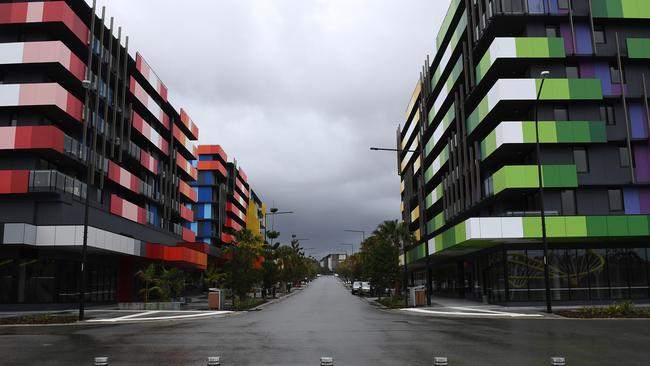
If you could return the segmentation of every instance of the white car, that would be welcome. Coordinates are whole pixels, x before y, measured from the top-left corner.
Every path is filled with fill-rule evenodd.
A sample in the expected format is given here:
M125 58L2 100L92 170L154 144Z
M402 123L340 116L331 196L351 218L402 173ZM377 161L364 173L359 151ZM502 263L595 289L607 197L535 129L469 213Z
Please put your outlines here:
M361 285L361 294L368 295L369 295L371 291L371 287L369 282L362 282Z
M351 293L354 294L360 294L362 290L362 282L360 281L354 281L352 285Z

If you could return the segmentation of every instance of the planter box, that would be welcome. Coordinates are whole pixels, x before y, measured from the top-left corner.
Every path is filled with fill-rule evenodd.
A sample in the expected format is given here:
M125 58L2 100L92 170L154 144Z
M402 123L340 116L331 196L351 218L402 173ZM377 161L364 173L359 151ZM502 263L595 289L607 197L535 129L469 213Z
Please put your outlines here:
M121 310L181 310L182 302L150 302L146 303L140 302L134 302L132 303L118 303L118 308Z

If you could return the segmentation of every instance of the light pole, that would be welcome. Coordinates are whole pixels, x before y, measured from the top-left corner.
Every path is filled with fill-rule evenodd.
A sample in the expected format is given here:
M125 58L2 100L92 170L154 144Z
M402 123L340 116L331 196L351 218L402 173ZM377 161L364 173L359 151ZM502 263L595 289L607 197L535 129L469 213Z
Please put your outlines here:
M267 234L268 230L267 225L267 217L268 215L272 215L272 231L274 231L274 227L275 215L289 214L293 214L295 212L291 211L288 211L280 212L278 208L274 207L270 209L270 211L265 213L264 216L264 224L265 228L264 233L264 241L267 242Z
M536 158L538 178L538 188L542 236L543 249L544 271L544 275L546 299L546 308L547 313L552 313L552 305L549 274L548 257L548 244L546 232L546 225L544 199L544 193L541 160L541 152L539 134L539 115L538 117L539 102L543 86L546 79L550 74L550 72L545 70L540 73L541 82L536 96L534 112L535 122L536 140L535 144L536 148Z

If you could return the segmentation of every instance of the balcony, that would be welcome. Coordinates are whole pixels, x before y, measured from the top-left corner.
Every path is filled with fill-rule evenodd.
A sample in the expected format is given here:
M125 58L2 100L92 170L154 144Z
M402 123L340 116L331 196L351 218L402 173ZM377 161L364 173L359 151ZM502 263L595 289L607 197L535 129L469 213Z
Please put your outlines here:
M87 194L87 185L80 181L55 170L35 170L29 172L28 188L29 192L54 192L70 194L75 198L81 199L85 199Z

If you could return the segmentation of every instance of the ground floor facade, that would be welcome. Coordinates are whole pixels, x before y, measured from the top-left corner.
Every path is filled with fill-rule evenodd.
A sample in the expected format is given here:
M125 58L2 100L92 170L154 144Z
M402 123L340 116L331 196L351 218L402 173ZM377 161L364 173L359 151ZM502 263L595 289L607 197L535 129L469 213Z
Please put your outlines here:
M631 243L613 242L593 244L551 244L548 256L550 284L552 300L569 303L608 302L620 300L639 300L650 299L650 243ZM501 304L510 303L542 303L545 299L544 257L541 243L516 245L503 245L460 256L430 256L429 261L432 292L433 296L456 297ZM413 264L409 274L410 285L427 285L426 259Z

